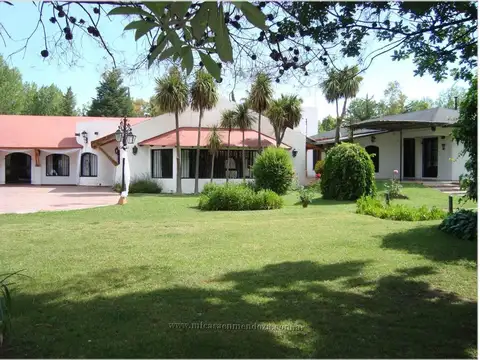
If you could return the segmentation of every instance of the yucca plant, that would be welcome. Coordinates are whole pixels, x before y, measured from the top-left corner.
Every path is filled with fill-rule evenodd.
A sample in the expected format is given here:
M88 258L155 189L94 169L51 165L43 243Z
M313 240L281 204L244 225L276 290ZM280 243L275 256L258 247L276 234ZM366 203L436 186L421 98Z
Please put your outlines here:
M176 193L178 194L182 193L181 180L181 161L179 129L179 114L183 112L187 108L189 95L188 86L178 68L170 68L169 74L160 79L156 79L155 97L159 108L162 111L175 114L176 138L176 161L177 165L176 188Z
M0 275L0 348L3 344L4 340L11 328L11 306L12 302L11 295L9 287L13 284L8 282L11 277L20 273L20 271Z
M211 110L218 102L218 95L216 83L210 74L202 70L201 70L196 73L196 77L190 91L191 97L191 108L195 111L199 111L198 133L197 138L197 145L195 169L195 178L194 193L198 194L199 171L200 155L201 125L205 110Z

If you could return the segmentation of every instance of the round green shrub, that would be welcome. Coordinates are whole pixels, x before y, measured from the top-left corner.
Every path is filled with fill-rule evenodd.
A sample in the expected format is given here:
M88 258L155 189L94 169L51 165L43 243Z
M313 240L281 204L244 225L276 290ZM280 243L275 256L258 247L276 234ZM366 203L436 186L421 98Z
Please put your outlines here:
M254 210L264 210L277 209L283 207L283 199L277 194L270 190L263 190L256 192L249 186L245 184L227 184L223 186L217 186L206 193L202 193L199 199L198 207L202 210L210 211L227 210L231 211Z
M257 157L253 166L253 173L256 187L259 189L271 190L280 195L285 194L290 188L294 174L293 165L292 161L288 152L282 148L268 147Z
M453 235L460 239L472 241L476 241L478 232L477 217L477 212L472 210L461 209L446 217L440 225L439 229L445 232Z
M363 196L371 196L376 193L374 164L365 149L358 144L342 143L332 148L327 154L324 165L324 169L322 174L321 189L324 199L347 200L355 200Z
M324 170L324 166L325 160L318 160L315 165L314 168L315 173L318 174L322 174Z

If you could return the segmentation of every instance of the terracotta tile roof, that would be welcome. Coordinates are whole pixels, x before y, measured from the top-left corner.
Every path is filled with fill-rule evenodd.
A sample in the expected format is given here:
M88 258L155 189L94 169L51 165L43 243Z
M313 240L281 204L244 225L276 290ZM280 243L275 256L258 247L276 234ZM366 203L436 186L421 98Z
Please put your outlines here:
M176 146L176 132L174 130L168 132L152 138L143 141L138 144L141 146L145 145L154 146L172 147ZM198 129L191 127L184 127L179 129L180 145L182 147L196 147L197 143ZM254 148L258 148L258 131L254 130L245 130L245 147ZM242 131L237 129L231 131L230 136L230 147L242 147ZM261 134L261 143L263 147L271 146L276 144L276 140L268 135ZM201 139L200 143L202 147L207 146L210 129L208 128L201 128ZM222 141L222 146L227 147L228 145L228 129L219 129L219 134ZM290 147L282 143L282 148L290 149Z
M58 148L62 149L73 148L81 148L81 145L77 143L75 136L77 122L110 121L120 122L121 118L83 117L43 116L17 115L0 115L0 148L8 149L33 148ZM128 118L132 125L150 119L148 118Z

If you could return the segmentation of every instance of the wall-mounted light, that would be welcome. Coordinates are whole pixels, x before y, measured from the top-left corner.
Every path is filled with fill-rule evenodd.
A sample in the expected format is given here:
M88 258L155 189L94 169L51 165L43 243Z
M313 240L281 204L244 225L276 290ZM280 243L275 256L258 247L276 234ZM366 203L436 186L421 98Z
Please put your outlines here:
M445 150L446 144L442 143L441 146L442 144L442 150Z
M100 134L98 132L94 132L95 136L96 135Z
M436 130L436 126L432 126L431 128L432 132L435 132Z
M136 155L138 151L138 148L135 144L132 149L133 155Z
M298 152L296 149L293 149L292 152L292 156L295 158L297 156Z
M373 134L371 137L371 142L374 143L375 143L376 139L376 138Z
M88 143L88 135L86 131L84 130L81 134L83 138L85 143Z

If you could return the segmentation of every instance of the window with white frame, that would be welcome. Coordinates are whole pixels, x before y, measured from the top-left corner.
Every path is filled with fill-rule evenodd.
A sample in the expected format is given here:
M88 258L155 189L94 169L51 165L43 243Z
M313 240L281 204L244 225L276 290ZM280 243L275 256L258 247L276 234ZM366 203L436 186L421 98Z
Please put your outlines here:
M63 176L67 177L71 175L69 173L70 171L70 159L68 155L62 154L51 154L46 157L46 176Z
M151 151L151 174L152 178L173 178L173 149L156 149Z
M98 166L97 155L96 155L92 153L83 153L81 157L81 177L97 177L98 175Z

